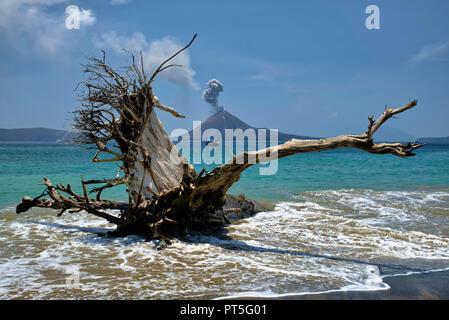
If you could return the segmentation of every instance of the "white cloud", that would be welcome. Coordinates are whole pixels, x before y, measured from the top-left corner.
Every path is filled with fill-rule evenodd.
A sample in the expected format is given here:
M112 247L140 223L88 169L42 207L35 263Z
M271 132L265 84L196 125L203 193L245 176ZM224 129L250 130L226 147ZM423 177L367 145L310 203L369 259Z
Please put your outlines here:
M101 34L100 39L94 40L95 47L104 48L109 48L119 53L124 53L123 49L133 52L137 55L141 50L144 61L144 66L146 74L151 75L162 62L177 51L184 47L178 40L172 37L165 37L160 40L154 40L149 44L141 32L137 32L129 36L120 36L113 32L109 32ZM162 72L159 76L173 83L199 91L199 87L193 79L195 72L190 65L190 57L188 53L184 51L173 59L169 64L179 64L183 67L172 67Z
M86 25L84 26L89 26L94 24L96 19L95 18L90 9L86 10L85 9L81 9L80 12L80 24L81 26Z
M66 29L65 24L66 15L65 12L65 6L62 6L60 12L56 10L48 10L49 7L60 5L67 2L67 0L0 0L0 33L3 33L13 41L18 42L23 41L23 45L26 46L26 50L30 50L30 40L34 44L35 48L40 52L45 54L50 53L55 53L65 44L67 35L70 31ZM80 9L80 23L81 27L91 25L96 21L91 10Z
M251 80L273 80L277 78L281 73L281 69L277 66L272 64L264 63L258 63L259 71L258 73L250 77Z
M445 41L447 42L442 42L425 46L416 54L412 56L409 60L409 62L416 64L420 63L434 60L438 60L444 54L449 50L449 41Z
M57 4L68 2L68 0L12 0L15 2L21 2L27 4L42 5L47 6L51 6ZM4 0L7 1L9 0Z
M110 4L115 5L122 5L127 4L133 1L131 0L111 0L110 3Z
M94 40L94 46L101 48L108 48L114 50L115 52L122 53L124 49L136 53L148 46L147 42L143 33L139 32L135 32L130 36L119 36L113 31L105 33L101 34L99 39Z

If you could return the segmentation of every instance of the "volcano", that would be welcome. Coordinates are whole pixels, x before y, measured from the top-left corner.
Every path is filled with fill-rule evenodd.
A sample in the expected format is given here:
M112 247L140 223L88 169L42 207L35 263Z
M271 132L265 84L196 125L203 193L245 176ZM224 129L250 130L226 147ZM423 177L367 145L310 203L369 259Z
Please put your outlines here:
M225 129L229 129L233 130L240 129L244 131L248 129L254 129L257 136L258 132L258 129L267 129L266 135L268 140L270 135L267 128L260 128L254 127L246 123L234 115L230 113L223 108L221 110L210 117L206 120L201 123L201 137L204 131L208 129L215 129L219 131L223 139L225 138ZM307 140L312 139L317 139L317 138L306 136L302 136L278 132L278 141L283 142L287 141L291 139L303 139ZM193 138L193 130L189 131L189 136Z

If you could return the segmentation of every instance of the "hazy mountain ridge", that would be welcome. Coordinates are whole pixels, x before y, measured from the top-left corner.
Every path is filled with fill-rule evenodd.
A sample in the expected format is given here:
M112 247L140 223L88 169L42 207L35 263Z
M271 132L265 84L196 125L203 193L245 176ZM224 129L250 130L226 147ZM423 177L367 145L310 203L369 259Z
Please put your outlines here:
M62 130L45 128L19 128L15 129L0 129L0 142L57 142L63 139L71 139L75 137L75 133ZM244 131L248 129L255 129L257 134L257 128L251 126L225 110L220 111L201 123L202 133L206 130L212 128L219 130L223 139L225 136L225 129L241 129ZM412 141L416 140L430 144L449 144L449 137L422 137L415 139L403 132L390 130L386 130L384 137L381 133L381 137L375 140L382 141ZM286 141L293 138L298 139L318 139L313 137L296 135L278 132L278 141ZM395 139L387 138L391 134L396 135ZM191 139L193 139L193 129L189 133ZM267 131L267 138L270 136ZM404 139L397 139L400 137Z
M67 139L71 139L76 135L67 131L54 129L44 128L19 128L17 129L0 129L0 141L15 142L23 142L27 141L32 142L52 142L56 143L58 140Z
M432 144L449 144L449 136L447 137L426 137L418 138L418 141L425 143Z

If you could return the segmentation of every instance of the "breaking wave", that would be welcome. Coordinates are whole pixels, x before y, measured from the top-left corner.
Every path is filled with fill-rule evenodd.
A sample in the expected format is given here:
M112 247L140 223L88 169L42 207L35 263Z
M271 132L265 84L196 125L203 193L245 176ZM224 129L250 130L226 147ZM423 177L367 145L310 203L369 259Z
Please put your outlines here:
M424 272L431 270L449 268L449 193L445 190L422 190L409 191L346 190L307 192L292 196L292 200L277 203L275 210L261 213L225 228L201 234L189 234L185 239L175 241L167 250L157 251L158 242L148 242L137 236L114 239L99 237L98 233L104 233L114 227L102 220L83 213L69 214L57 218L53 212L35 210L25 215L15 215L13 207L0 210L0 299L197 299L236 296L254 296L275 297L285 295L324 292L339 290L386 290L389 286L382 281L385 276ZM79 270L79 289L70 288L67 284L73 265Z

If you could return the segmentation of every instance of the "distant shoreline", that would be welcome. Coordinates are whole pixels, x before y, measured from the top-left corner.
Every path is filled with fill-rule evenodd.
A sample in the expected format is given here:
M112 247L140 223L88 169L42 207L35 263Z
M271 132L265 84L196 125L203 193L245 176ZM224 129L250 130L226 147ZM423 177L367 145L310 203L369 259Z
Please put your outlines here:
M75 145L76 144L68 140L58 141L59 140L54 141L44 140L1 140L1 136L0 138L0 144L43 144L66 145L71 145L71 144ZM428 142L423 142L427 145L438 146L449 146L449 141L448 143ZM203 143L205 141L195 140L190 140L191 144L193 142L199 142ZM287 142L289 140L281 140L277 143L280 144ZM377 141L375 142L380 143L388 142L390 141ZM399 141L399 143L409 143L406 141ZM175 144L179 142L175 140L174 140L171 141ZM243 140L235 140L234 141L240 142ZM249 140L245 140L243 141L247 141Z
M29 128L7 129L0 129L0 143L9 142L14 143L21 142L25 143L30 142L62 143L57 140L70 139L74 139L75 134L67 131L47 128ZM428 144L444 145L449 144L449 137L423 137L416 140ZM296 136L305 139L320 139L320 138L305 136ZM397 139L381 139L385 142L397 141ZM295 135L289 134L283 134L286 136L296 137ZM289 141L284 139L280 139L280 141ZM400 140L398 140L402 142L409 142ZM193 142L198 140L189 140ZM66 140L61 142L67 142Z
M45 128L21 128L17 129L0 129L0 142L42 142L57 143L58 140L71 139L75 137L75 134L64 130L51 129Z

